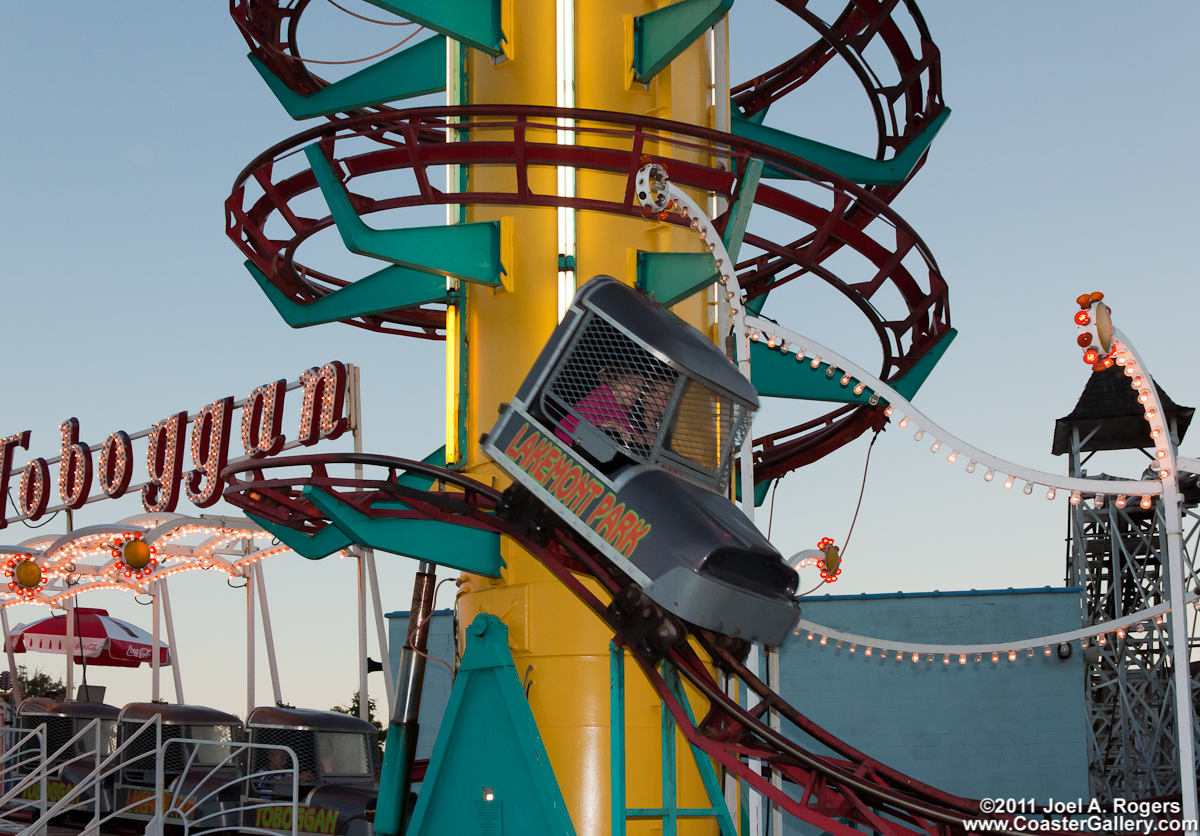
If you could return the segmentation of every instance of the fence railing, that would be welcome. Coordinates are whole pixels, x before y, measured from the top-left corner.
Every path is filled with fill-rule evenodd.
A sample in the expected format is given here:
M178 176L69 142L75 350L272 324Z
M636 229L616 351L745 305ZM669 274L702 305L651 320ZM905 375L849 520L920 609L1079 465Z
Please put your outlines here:
M0 728L0 825L7 830L18 830L25 827L25 819L30 816L37 818L45 815L47 800L47 786L46 773L41 770L46 762L46 726L43 724L34 729ZM31 791L35 785L38 791Z

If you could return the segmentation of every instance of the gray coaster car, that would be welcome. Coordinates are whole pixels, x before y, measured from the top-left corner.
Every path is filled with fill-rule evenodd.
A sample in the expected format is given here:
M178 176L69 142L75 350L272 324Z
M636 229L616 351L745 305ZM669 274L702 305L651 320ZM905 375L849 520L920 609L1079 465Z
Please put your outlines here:
M238 823L243 771L234 747L243 741L243 723L237 716L203 706L148 703L130 703L121 710L118 720L119 744L132 741L122 754L114 789L114 810L131 807L118 817L149 822L155 813L156 787L156 732L153 726L137 731L142 724L156 715L161 715L162 743L175 739L207 741L203 745L175 743L165 750L163 769L164 808L175 811L166 816L165 824L179 823L180 814L186 815L195 828L235 827Z
M250 743L290 747L296 754L299 785L296 831L303 833L342 834L346 836L371 836L378 790L377 769L378 730L371 723L338 712L290 708L258 707L251 712L245 724ZM291 761L280 750L251 749L243 825L291 833ZM287 774L269 775L277 769L287 769Z
M528 492L553 515L595 545L641 588L629 588L614 605L625 613L643 608L643 595L682 620L731 637L777 645L790 634L800 614L794 598L798 577L772 545L729 499L732 464L759 403L754 389L720 350L695 329L641 293L603 275L584 285L511 402L483 442L483 449L520 487L504 510L512 519L528 517L532 535L545 523L520 491ZM666 624L651 641L661 647L679 639Z
M17 711L19 728L33 730L44 723L46 727L46 755L53 755L94 720L99 720L99 730L94 728L54 758L54 765L47 777L47 801L52 804L58 801L94 771L98 763L113 752L116 747L118 708L104 703L65 701L46 698L30 698L23 700ZM112 810L112 781L108 780L100 790L100 808L102 815ZM86 805L86 813L94 811L95 789L88 789L81 792L76 801L80 805ZM38 800L40 793L40 783L27 788L21 797L27 800Z

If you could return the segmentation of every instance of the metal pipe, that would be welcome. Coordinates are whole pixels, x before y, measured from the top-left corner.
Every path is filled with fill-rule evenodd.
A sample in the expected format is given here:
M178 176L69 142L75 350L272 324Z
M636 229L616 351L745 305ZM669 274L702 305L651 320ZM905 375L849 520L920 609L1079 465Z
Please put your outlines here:
M181 705L186 703L183 692L178 646L174 629L173 617L169 597L167 581L165 579L157 582L162 596L163 612L167 633L173 679L175 689L176 703Z
M247 674L246 678L247 698L247 718L255 706L255 646L254 575L251 571L247 576L246 592L247 596Z
M369 688L367 667L368 651L368 639L366 617L366 579L363 563L365 550L359 546L354 549L357 560L357 574L359 673L359 718L365 721L369 719ZM361 454L363 449L361 415L360 368L352 364L348 369L347 390L347 403L348 417L353 439L353 449L356 454ZM363 477L363 467L360 461L355 463L355 479L361 484ZM360 486L356 491L362 491Z
M269 611L264 572L261 563L254 563L251 568L255 576L258 589L258 598L261 609L264 635L272 684L274 700L276 705L282 705L281 688Z
M15 717L15 711L23 699L23 691L19 681L15 655L12 648L12 640L7 613L7 609L0 609L0 625L3 629L4 643L12 685L12 708Z
M74 699L74 653L75 631L75 615L74 596L66 599L66 665L65 700L70 701Z
M384 615L381 600L380 591L373 549L364 549L363 552L366 563L370 585L370 592L373 603L379 649L384 678L389 717L395 711L395 680L393 674Z
M158 702L160 698L160 608L159 587L157 581L154 585L154 591L152 597L152 654L151 659L152 681L152 702Z
M418 719L425 666L429 622L433 607L436 579L433 564L422 560L416 573L405 643L401 656L396 686L396 701L388 728L374 827L379 836L400 836L404 828L419 729Z

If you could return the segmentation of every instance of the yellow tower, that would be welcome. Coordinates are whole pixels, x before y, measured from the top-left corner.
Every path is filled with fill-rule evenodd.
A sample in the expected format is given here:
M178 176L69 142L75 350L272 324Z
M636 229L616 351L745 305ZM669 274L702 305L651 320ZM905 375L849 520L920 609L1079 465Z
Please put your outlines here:
M476 222L512 218L512 249L503 290L470 284L447 346L451 382L448 431L467 472L480 481L506 486L509 480L479 449L478 438L493 426L499 406L513 396L580 284L599 274L611 275L630 285L636 281L636 252L699 252L699 241L687 230L641 218L552 206L513 206L468 205L458 220ZM632 58L634 20L659 8L651 0L512 0L504 60L450 44L451 104L551 106L654 117L719 128L717 102L728 103L723 19L700 36L644 85L633 77ZM464 575L459 595L460 625L467 625L481 612L505 621L517 670L525 675L531 708L578 834L613 833L610 775L610 631L535 559L508 540L501 549L507 567L501 580ZM626 806L653 809L662 805L662 735L659 702L634 664L626 661ZM529 169L529 189L535 193L585 200L625 189L626 174L545 167ZM466 192L513 191L515 174L511 167L476 165L452 175ZM717 334L715 294L708 288L677 304L674 312L715 339ZM710 807L694 763L680 757L676 780L679 807ZM570 144L591 122L559 118L558 144ZM714 819L680 820L681 834L718 833ZM629 834L662 832L662 820L630 820ZM707 150L691 149L694 161L713 162ZM652 147L656 158L679 153L667 147ZM627 148L624 138L612 140L612 147ZM705 206L708 194L692 195ZM604 597L590 579L588 588Z

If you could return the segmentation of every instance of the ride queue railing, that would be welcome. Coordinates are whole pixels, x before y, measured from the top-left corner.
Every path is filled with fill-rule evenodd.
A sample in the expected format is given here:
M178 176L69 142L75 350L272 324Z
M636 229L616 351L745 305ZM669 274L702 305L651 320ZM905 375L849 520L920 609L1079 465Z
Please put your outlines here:
M24 729L9 727L0 728L0 817L0 825L7 830L19 830L26 825L15 820L13 815L43 817L46 811L47 786L46 773L42 769L46 763L46 726L43 724L33 729ZM35 784L39 786L37 797L33 798L27 790Z

